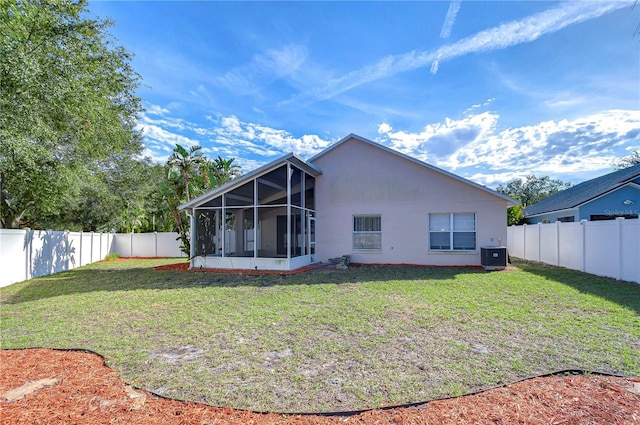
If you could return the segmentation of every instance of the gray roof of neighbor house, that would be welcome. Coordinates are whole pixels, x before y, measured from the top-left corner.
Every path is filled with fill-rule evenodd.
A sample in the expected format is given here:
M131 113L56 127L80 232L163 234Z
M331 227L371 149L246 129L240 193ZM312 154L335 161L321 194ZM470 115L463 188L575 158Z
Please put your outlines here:
M525 216L528 217L545 213L573 208L583 204L593 199L622 186L640 177L640 163L633 166L583 182L577 185L559 192L539 202L525 208Z

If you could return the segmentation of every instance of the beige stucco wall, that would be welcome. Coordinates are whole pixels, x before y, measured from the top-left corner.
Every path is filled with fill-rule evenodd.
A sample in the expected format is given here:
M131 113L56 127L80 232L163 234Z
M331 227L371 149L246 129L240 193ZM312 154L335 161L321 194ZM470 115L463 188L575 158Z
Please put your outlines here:
M312 162L323 172L316 180L317 212L316 232L317 244L317 260L325 262L332 257L350 254L353 262L364 263L395 263L437 265L480 265L480 247L507 245L506 201L499 197L404 158L355 139L350 139ZM472 253L462 252L446 253L429 251L429 240L428 221L429 213L440 213L462 212L476 212L477 251ZM361 252L352 250L352 216L360 214L380 214L382 218L382 250L378 252Z

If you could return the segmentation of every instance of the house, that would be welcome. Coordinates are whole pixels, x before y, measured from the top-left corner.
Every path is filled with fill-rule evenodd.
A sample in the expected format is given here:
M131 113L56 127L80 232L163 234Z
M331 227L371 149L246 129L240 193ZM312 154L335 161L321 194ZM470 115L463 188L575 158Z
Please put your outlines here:
M537 203L525 208L524 212L526 222L532 224L541 222L546 223L559 221L564 222L611 220L621 216L628 219L638 218L640 207L640 164L583 182L577 185L557 193Z
M499 246L506 242L506 208L518 202L485 187L356 135L350 135L306 161L292 153L278 159L194 199L180 207L191 216L191 266L211 268L291 270L346 254L356 263L443 265L481 265L480 248L486 246Z

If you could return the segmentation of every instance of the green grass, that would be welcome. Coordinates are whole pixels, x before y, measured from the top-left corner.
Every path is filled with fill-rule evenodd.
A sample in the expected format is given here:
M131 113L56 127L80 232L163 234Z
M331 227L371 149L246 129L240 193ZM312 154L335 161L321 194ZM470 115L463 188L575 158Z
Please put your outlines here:
M558 369L577 368L640 376L640 285L557 268L525 263L502 273L460 268L361 266L344 271L320 269L293 276L192 273L153 270L151 266L184 260L123 260L98 263L75 270L19 283L0 289L1 347L5 349L30 347L83 348L100 352L128 383L168 396L224 406L257 410L289 411L348 410L411 402L459 394Z

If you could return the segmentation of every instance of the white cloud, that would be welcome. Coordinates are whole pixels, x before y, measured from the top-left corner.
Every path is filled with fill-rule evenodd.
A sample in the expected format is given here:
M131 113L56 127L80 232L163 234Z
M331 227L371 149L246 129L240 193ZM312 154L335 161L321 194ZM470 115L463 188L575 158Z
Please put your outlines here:
M404 54L384 57L377 62L328 81L325 86L311 90L298 95L283 104L299 101L310 102L326 100L358 86L403 72L417 69L432 64L431 72L436 73L441 63L472 53L477 53L501 49L536 40L546 34L553 33L572 25L594 19L619 9L632 6L633 1L604 2L588 1L562 2L559 6L519 20L512 21L480 32L474 35L431 51L412 51Z
M383 123L378 128L378 132L385 135L383 140L393 148L422 160L432 162L436 160L440 163L444 163L451 157L456 155L461 148L479 140L484 140L492 135L499 117L496 113L485 112L477 115L471 115L459 120L445 119L444 123L428 124L420 133L412 133L404 131L393 131L390 125Z
M160 148L168 146L172 148L177 144L180 144L187 147L197 145L200 143L196 140L192 139L183 135L171 132L163 128L159 125L149 124L144 125L139 125L138 129L142 131L143 136L146 140L147 144L156 147Z
M381 136L378 141L411 156L427 161L435 165L458 173L482 184L493 185L529 174L548 175L571 180L581 180L580 176L586 173L599 171L608 172L615 158L622 156L633 146L637 146L640 140L640 111L622 110L609 110L573 120L547 121L536 125L498 130L499 115L489 112L468 116L458 120L446 119L444 123L429 124L419 133L395 131L385 122L377 128Z
M237 144L250 143L249 151L253 153L268 157L286 153L293 152L302 156L311 156L328 146L331 141L325 140L316 135L304 135L300 137L295 137L285 130L281 130L253 123L249 123L241 122L236 116L230 116L226 117L220 117L215 132L214 138L217 140L221 139L230 140Z
M170 111L157 105L149 104L151 105L146 106L146 113L153 115L158 115L162 116L168 114Z

